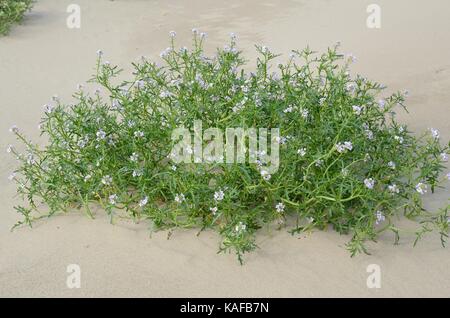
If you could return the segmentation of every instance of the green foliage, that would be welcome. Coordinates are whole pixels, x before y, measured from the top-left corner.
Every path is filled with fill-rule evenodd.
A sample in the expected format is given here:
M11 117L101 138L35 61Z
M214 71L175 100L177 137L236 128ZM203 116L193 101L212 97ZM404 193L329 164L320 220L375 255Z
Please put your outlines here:
M27 11L31 10L34 0L0 0L0 35L6 35L9 31L12 25L16 23L20 23L22 20L24 15Z
M39 128L49 141L44 148L34 146L16 127L11 129L26 146L25 153L9 148L21 162L13 179L18 183L18 191L29 203L29 207L17 209L26 219L21 223L28 224L46 214L41 211L41 200L49 210L49 215L79 207L93 217L89 205L100 203L113 221L117 215L150 222L153 229L170 229L192 227L216 229L224 239L219 251L234 251L242 262L242 255L256 248L255 232L266 224L274 222L286 227L292 217L297 220L291 234L332 226L337 232L353 236L347 247L352 255L367 251L365 243L376 239L380 232L390 230L398 237L401 230L395 225L396 215L402 213L420 224L417 238L435 227L441 234L443 245L448 232L448 207L433 214L424 210L421 196L429 189L433 190L446 178L440 175L450 147L440 145L438 132L433 129L417 137L395 119L395 108L404 107L406 93L396 93L384 98L378 97L385 88L360 76L350 77L349 68L352 58L341 55L335 46L320 56L309 49L293 51L286 64L279 64L275 72L269 71L276 56L265 47L256 47L259 54L254 73L244 71L245 62L234 40L211 57L206 57L202 48L204 37L195 32L192 49L176 49L172 37L171 46L161 54L165 64L159 65L144 58L134 65L134 79L116 84L119 68L105 61L100 51L94 83L103 89L91 95L81 88L74 95L76 103L65 105L56 97L53 105L47 105ZM257 163L227 164L223 163L174 165L168 157L174 144L170 135L177 126L192 127L194 120L202 119L203 128L252 127L280 127L280 166L278 172L268 176Z

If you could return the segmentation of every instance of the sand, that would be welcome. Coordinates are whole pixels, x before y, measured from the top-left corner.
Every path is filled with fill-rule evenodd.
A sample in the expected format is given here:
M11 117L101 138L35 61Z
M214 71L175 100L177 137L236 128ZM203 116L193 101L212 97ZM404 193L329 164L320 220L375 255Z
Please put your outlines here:
M239 35L239 44L250 60L255 56L254 43L263 44L287 56L290 49L309 46L320 51L340 39L344 52L351 52L359 58L353 70L388 85L390 90L407 89L412 93L408 103L410 114L400 113L400 118L416 132L432 127L439 129L443 140L450 139L450 41L449 1L377 0L382 9L382 28L375 30L366 28L366 6L373 1L352 0L342 1L322 0L318 1L232 0L219 2L203 0L177 1L124 0L120 1L77 0L82 10L81 30L68 29L65 24L68 0L39 0L22 25L14 28L9 36L0 38L0 141L2 147L14 142L13 136L6 131L14 123L35 141L39 141L37 126L44 105L54 93L67 102L78 84L88 80L93 71L96 49L102 49L107 59L129 70L129 63L143 55L155 58L168 44L168 31L176 30L182 46L189 43L190 31L194 26L208 33L207 45L210 50L227 40L229 31ZM12 233L8 231L18 218L12 206L21 202L15 195L15 186L6 179L15 165L14 158L1 151L0 185L0 296L63 297L101 296L202 297L295 297L304 296L407 297L450 296L450 248L442 249L437 235L427 236L416 248L412 247L413 236L405 235L399 246L392 246L393 236L387 233L375 244L370 244L371 256L363 255L351 259L344 247L349 238L332 232L315 232L306 237L291 236L285 231L262 230L257 239L260 249L246 257L246 266L240 266L233 255L216 254L219 242L219 236L210 230L197 237L195 230L176 231L168 241L166 232L155 233L150 239L146 224L121 223L113 226L100 214L96 220L91 220L78 212L52 218L36 225L34 229L22 228ZM81 268L81 289L71 289L66 286L66 269L68 264L78 264ZM369 289L366 284L368 264L378 264L381 269L381 289ZM448 204L448 187L425 199L427 207L434 209ZM408 221L400 221L404 226L411 226Z

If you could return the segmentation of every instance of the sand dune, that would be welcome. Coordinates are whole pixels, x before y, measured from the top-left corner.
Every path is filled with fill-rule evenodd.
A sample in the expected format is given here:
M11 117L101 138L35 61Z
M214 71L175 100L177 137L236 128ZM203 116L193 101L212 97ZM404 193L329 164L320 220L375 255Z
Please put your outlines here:
M407 89L412 93L408 103L410 114L401 113L400 118L416 132L432 127L439 129L443 140L450 139L450 41L449 1L439 0L428 2L415 0L377 1L382 9L382 28L375 30L366 28L366 6L372 1L304 0L229 1L223 2L202 0L180 1L115 0L77 1L82 10L81 30L66 28L66 8L73 1L59 0L39 0L22 25L14 28L9 36L0 38L0 111L0 144L4 146L15 141L6 130L14 123L37 142L38 138L37 125L44 105L54 93L69 102L77 84L89 79L93 71L96 49L102 49L107 59L128 70L130 62L144 55L157 58L160 51L168 45L168 32L176 29L181 45L189 44L190 31L194 26L208 33L207 47L211 50L227 41L229 31L237 33L240 45L250 60L255 56L254 43L267 45L274 51L288 55L290 49L309 46L320 51L340 39L344 52L351 52L359 58L353 70L388 85L390 90ZM289 297L306 296L407 297L450 296L450 249L442 249L437 235L427 236L416 248L412 247L413 236L404 236L399 246L392 246L393 239L390 234L384 235L377 244L370 244L371 254L351 258L343 246L349 238L332 232L315 232L306 237L291 236L284 231L265 230L260 233L257 240L261 249L247 256L245 266L240 266L233 255L216 255L220 237L208 230L197 237L195 231L175 231L169 241L164 231L149 237L146 224L134 224L126 222L111 226L102 214L93 221L78 213L55 217L40 223L33 229L23 228L12 233L8 230L19 219L12 207L21 200L14 197L16 187L6 179L16 163L7 153L1 152L0 192L0 296L63 297L97 296L150 296L154 297L247 296ZM67 264L80 264L82 277L81 289L67 289ZM367 289L368 264L380 264L382 281L380 289ZM434 209L449 204L448 187L425 199L427 207ZM407 221L402 220L402 225L411 226Z

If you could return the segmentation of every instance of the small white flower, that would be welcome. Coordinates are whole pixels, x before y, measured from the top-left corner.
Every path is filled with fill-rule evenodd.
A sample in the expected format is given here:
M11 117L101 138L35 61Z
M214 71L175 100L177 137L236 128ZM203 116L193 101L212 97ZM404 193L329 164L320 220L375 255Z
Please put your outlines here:
M396 140L401 144L404 142L404 138L401 136L395 135L394 138Z
M380 224L381 222L385 221L385 217L383 213L379 210L377 210L375 215L376 217L376 225Z
M287 113L291 113L293 111L293 107L291 106L288 107L282 112Z
M302 157L304 157L306 154L306 148L301 148L297 150L297 154L301 156Z
M357 58L351 53L347 55L347 60L348 62L352 62L352 63L356 62Z
M301 109L300 112L301 116L305 119L307 119L309 114L308 110L306 109Z
M415 187L416 191L421 194L423 195L424 194L427 192L427 185L423 183L419 182L421 183L418 183Z
M176 194L175 199L176 202L178 203L182 203L184 200L185 202L185 198L184 194Z
M375 180L374 180L371 178L366 178L364 181L364 185L369 189L373 189L373 188L375 184Z
M365 130L366 135L369 140L373 140L374 136L374 135L372 131L367 129L368 130Z
M389 167L393 170L397 169L396 168L396 166L395 162L391 161L389 161L387 165L389 166L387 167Z
M33 165L37 162L36 161L33 154L28 154L27 159L27 164L32 165Z
M43 107L45 113L49 114L53 112L54 108L54 106L47 104L46 103Z
M197 28L193 28L192 31L193 34L197 34L198 33L198 29Z
M101 181L102 183L103 184L108 186L109 184L110 186L113 180L111 176L107 175L103 177Z
M7 153L11 153L13 150L14 149L12 145L8 145L7 149L6 150Z
M327 98L323 97L319 99L319 105L321 105L322 106L326 100L326 99Z
M135 131L134 133L134 137L139 138L140 138L144 137L144 133L141 131Z
M349 92L354 93L357 87L358 86L354 83L347 83L346 86L346 90Z
M214 193L214 199L217 201L222 201L224 198L224 192L221 190L220 190Z
M233 32L232 31L229 35L232 40L236 40L237 39L237 35Z
M380 99L378 102L378 105L380 109L384 109L385 105L386 105L386 101L384 99Z
M445 153L441 153L440 156L442 161L446 162L448 161L448 157L447 153L443 152Z
M361 114L362 108L362 107L354 105L355 106L352 106L353 111L355 114L359 116Z
M339 153L342 153L348 150L349 151L351 151L353 148L352 142L348 141L343 142L345 143L339 143L335 145L336 149Z
M239 233L237 234L241 233L246 230L246 225L241 222L239 222L235 227L235 232Z
M111 205L115 205L117 201L118 197L116 194L113 194L109 196L109 202Z
M96 134L97 138L97 140L101 140L105 139L106 135L106 134L103 130L99 130Z
M323 164L323 160L321 159L317 159L319 160L316 160L315 166L318 167L319 167Z
M433 128L430 128L430 132L431 132L433 138L437 140L438 139L440 138L440 135L438 130Z
M139 157L137 153L133 152L131 156L130 157L130 161L135 162L137 162Z
M148 197L146 196L141 200L139 202L139 206L141 207L145 207L143 206L147 205L148 201Z
M19 128L15 125L14 125L8 130L12 133L18 134L17 133L19 132Z
M263 179L267 181L271 179L271 176L268 171L264 170L261 170L260 173L263 178Z
M174 31L170 31L169 34L170 37L174 38L176 36L176 32Z
M218 208L216 207L211 207L210 210L214 216L215 214L216 216L216 214L218 210Z
M101 57L103 55L103 51L101 50L97 50L96 54L97 54L98 57Z
M277 212L280 213L284 212L285 208L285 205L281 202L279 202L275 207Z
M93 177L89 174L84 177L84 182L90 181L89 180Z
M399 193L399 189L397 185L395 184L390 185L388 186L388 190L392 193Z
M201 38L203 39L207 37L207 33L205 32L201 32L200 35Z
M171 168L171 170L176 171L177 169L178 168L174 165L172 165Z
M450 173L449 171L446 175L447 179L450 180Z
M143 171L139 169L140 170L133 170L132 175L132 176L136 178L137 177L139 177L143 175Z

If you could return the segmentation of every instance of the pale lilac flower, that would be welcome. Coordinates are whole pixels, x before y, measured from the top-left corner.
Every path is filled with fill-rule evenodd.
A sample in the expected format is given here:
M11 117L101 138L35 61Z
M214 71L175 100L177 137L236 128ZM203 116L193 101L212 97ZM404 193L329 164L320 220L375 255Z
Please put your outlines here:
M139 202L139 206L141 207L145 207L143 206L147 205L148 201L148 197L146 196L141 200Z
M397 185L395 184L391 184L393 185L389 185L388 188L389 191L394 194L395 193L399 194L397 193L399 193L399 189Z
M448 161L448 157L447 153L443 152L445 153L441 153L440 156L442 161L446 162Z
M381 222L385 221L385 217L383 213L379 210L377 211L376 212L376 225L380 224Z
M288 107L282 112L287 113L291 113L293 111L293 107L291 106Z
M27 164L32 165L33 165L37 162L36 161L33 154L28 154L27 159Z
M131 156L130 157L130 161L135 162L137 162L139 157L137 153L133 152Z
M97 139L98 140L102 140L106 137L106 133L102 130L100 130L96 133Z
M301 109L300 112L301 116L305 119L307 119L308 115L309 115L309 111L306 109Z
M239 222L235 227L235 230L238 234L246 230L246 226L243 222Z
M185 198L184 194L176 194L175 199L176 202L178 203L182 203L184 200L185 202Z
M301 148L297 150L297 154L298 154L302 157L304 157L306 154L306 148Z
M216 214L218 210L218 208L216 207L210 207L210 211L211 211L213 215L217 215Z
M277 212L280 213L284 212L285 208L285 205L281 202L279 202L275 207Z
M401 144L404 142L404 138L401 136L395 135L394 138L396 140Z
M136 131L135 130L134 135L136 138L140 138L144 137L144 133L141 131Z
M369 140L373 140L374 136L373 132L371 130L367 129L368 130L365 130L366 135Z
M352 63L356 62L357 58L356 60L356 57L351 53L347 55L347 60L348 62L352 62Z
M203 39L207 37L207 33L205 32L201 32L200 35L201 38Z
M176 32L174 31L170 31L169 34L170 37L174 38L176 36Z
M140 168L139 170L133 170L132 175L134 178L139 177L143 175L143 172Z
M446 176L449 181L450 179L450 172L448 172Z
M373 189L373 188L375 184L375 180L374 180L371 178L366 178L364 181L364 185L369 189Z
M378 105L380 109L384 109L385 105L386 105L386 101L384 99L380 99L378 102Z
M113 194L109 196L109 202L111 205L115 205L117 201L118 197L116 194Z
M193 28L192 31L193 34L197 34L198 33L198 29L197 28Z
M358 86L354 83L347 83L346 86L346 90L351 93L354 93L357 87Z
M15 125L14 125L8 130L12 133L18 134L17 133L19 132L19 128Z
M102 183L103 184L108 186L111 185L111 184L113 180L111 176L107 175L103 177L101 181Z
M438 139L440 138L440 135L438 130L433 128L430 128L430 132L431 132L433 138L437 140Z
M260 173L263 178L265 181L269 181L271 178L271 176L268 171L264 170L261 170Z
M387 165L389 166L387 167L389 167L393 170L394 170L396 169L396 165L393 161L389 161Z
M220 190L214 193L214 199L217 201L222 201L224 198L224 192L221 190Z
M362 107L354 105L355 106L352 106L353 111L355 114L359 116L361 114L362 108Z
M349 151L351 151L353 148L353 146L351 142L350 141L346 141L343 143L339 143L335 145L336 149L339 153L342 153L348 150Z
M415 187L416 191L419 193L423 195L424 194L427 192L427 185L423 183L419 182Z
M45 113L49 114L53 112L54 108L54 106L47 104L46 103L43 107Z

